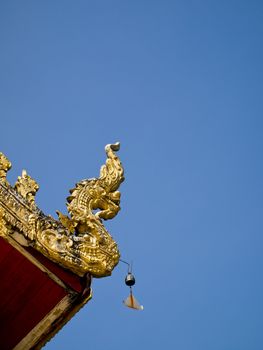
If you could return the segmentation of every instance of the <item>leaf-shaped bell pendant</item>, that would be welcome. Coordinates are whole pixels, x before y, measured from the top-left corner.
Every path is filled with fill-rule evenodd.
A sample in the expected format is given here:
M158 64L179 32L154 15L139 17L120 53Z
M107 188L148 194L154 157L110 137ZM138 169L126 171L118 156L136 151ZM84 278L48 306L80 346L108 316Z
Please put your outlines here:
M126 299L125 301L124 299L124 303L127 307L138 310L143 310L143 306L139 304L139 303L133 295L132 290L130 287L130 294Z

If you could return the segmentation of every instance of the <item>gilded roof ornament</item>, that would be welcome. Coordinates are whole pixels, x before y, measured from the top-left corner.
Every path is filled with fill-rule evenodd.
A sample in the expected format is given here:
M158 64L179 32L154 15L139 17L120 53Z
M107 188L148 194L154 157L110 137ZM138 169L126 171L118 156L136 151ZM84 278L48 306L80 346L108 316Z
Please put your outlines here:
M70 195L67 199L68 216L56 211L60 220L56 220L50 216L46 216L35 204L35 195L39 187L36 181L31 178L24 170L13 188L6 180L6 175L12 163L0 152L0 236L8 236L17 240L20 234L23 238L20 242L26 242L25 246L31 246L51 260L81 276L89 272L96 277L109 276L119 260L120 254L116 243L104 226L102 220L111 219L116 216L120 209L120 193L117 189L124 180L124 171L121 163L116 154L120 147L120 143L106 145L105 149L107 157L106 163L101 168L99 178L87 179L77 183L74 189L70 190Z
M29 176L26 171L27 170L23 170L21 176L18 176L17 182L15 184L15 188L17 192L18 193L24 198L25 198L27 202L31 205L35 205L35 195L39 188L39 186L36 181Z
M0 181L1 181L5 183L7 182L6 180L6 176L8 171L11 167L12 166L11 163L4 154L0 152Z

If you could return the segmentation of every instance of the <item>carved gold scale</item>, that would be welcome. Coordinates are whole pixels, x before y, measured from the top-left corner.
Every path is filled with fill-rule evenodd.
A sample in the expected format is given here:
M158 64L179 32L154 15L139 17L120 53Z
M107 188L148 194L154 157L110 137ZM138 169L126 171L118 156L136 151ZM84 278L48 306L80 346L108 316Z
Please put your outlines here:
M119 261L120 255L117 245L103 225L102 220L111 219L116 216L120 209L120 193L117 189L124 180L124 173L122 165L115 152L119 150L120 144L109 144L105 148L107 156L106 164L101 167L99 178L87 179L77 183L75 188L70 191L70 195L67 200L68 217L57 211L59 221L45 214L35 205L35 195L39 188L38 184L24 170L13 187L8 182L6 178L7 172L11 167L11 163L4 154L0 153L0 236L6 238L11 237L22 245L32 247L54 262L80 276L89 273L95 277L102 277L110 274Z

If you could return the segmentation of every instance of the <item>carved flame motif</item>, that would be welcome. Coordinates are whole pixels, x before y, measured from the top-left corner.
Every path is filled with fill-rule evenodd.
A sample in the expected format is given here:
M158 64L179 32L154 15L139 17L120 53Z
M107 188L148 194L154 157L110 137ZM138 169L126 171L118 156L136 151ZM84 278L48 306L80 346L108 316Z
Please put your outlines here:
M35 180L33 179L28 175L27 174L25 170L22 171L22 176L19 176L15 185L15 188L20 195L25 198L30 205L34 205L35 203L35 195L39 188L39 186Z
M0 152L0 181L6 182L6 175L8 171L11 167L11 163L4 154Z
M27 241L27 245L32 246L53 261L81 276L88 272L97 277L109 276L118 262L120 256L117 245L102 223L102 219L106 220L115 217L120 209L120 192L116 190L124 180L124 171L121 163L115 152L119 150L120 145L116 144L105 146L107 157L106 164L101 167L99 178L88 179L77 183L76 187L70 191L71 195L67 199L69 216L64 215L58 211L59 221L43 214L36 206L34 202L34 196L38 188L37 184L24 170L13 189L6 181L6 173L12 165L5 156L0 157L0 235L6 236L6 230L2 229L4 221L5 228L9 227L9 235L15 237L20 233Z

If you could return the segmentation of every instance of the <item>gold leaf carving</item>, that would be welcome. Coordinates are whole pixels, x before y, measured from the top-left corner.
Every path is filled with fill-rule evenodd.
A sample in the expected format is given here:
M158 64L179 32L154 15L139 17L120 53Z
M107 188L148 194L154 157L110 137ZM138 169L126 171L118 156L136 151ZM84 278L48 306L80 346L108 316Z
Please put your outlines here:
M4 219L4 213L5 215L3 208L0 207L0 236L6 236L8 233L8 231L5 220Z
M0 181L7 183L6 176L8 171L11 167L12 166L10 161L8 159L4 154L0 152Z
M15 185L15 188L20 195L25 198L27 202L31 205L35 205L35 195L39 188L39 186L35 180L33 179L28 175L27 174L26 170L22 170L22 176L18 176L18 179Z

